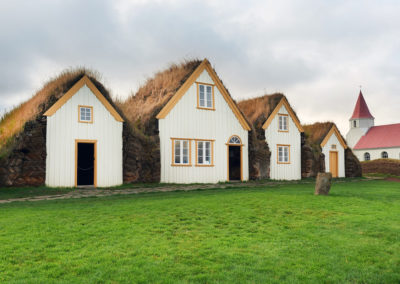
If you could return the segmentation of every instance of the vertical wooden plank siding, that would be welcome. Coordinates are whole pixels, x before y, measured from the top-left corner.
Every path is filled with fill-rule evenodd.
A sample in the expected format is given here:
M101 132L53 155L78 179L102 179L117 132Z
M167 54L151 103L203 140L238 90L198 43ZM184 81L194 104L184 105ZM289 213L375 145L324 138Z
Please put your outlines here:
M46 167L46 185L50 186L59 187L64 186L69 187L73 187L75 183L75 139L86 140L97 140L97 186L102 187L120 185L123 181L122 148L122 122L118 122L114 118L85 84L80 90L55 113L51 116L47 116L47 137L46 146L47 150ZM78 105L93 106L93 123L82 123L78 122Z
M239 122L219 91L217 87L214 87L214 100L215 110L197 109L197 92L196 83L193 84L186 93L165 118L159 120L160 149L161 155L161 182L176 183L213 183L228 180L227 171L227 148L226 144L231 136L235 135L239 136L244 145L242 150L243 164L243 180L248 180L248 132L242 128ZM213 154L214 166L202 167L196 166L196 152L195 141L191 140L191 159L192 167L177 167L171 166L172 149L171 144L171 138L183 138L215 140L213 144ZM205 69L196 81L210 84L214 83Z
M291 117L288 115L288 132L279 131L278 123L279 115L276 115L271 123L265 131L265 136L271 152L270 175L270 179L281 180L297 180L301 179L301 134ZM290 163L278 163L278 155L277 151L278 149L277 145L290 145L290 151L289 155L290 159ZM289 114L286 108L283 104L281 108L278 112L280 114Z

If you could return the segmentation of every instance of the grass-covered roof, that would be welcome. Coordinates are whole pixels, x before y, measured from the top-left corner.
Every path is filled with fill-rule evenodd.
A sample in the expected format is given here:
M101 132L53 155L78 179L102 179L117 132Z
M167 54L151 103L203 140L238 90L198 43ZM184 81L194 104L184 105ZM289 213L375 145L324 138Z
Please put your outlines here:
M138 91L130 96L128 99L123 102L119 103L120 107L130 122L135 123L139 121L145 125L151 119L155 117L158 113L167 103L201 63L203 61L195 59L197 60L186 60L178 64L172 64L167 69L158 72L151 78L147 79L144 85L140 87Z
M59 99L77 82L85 75L87 75L93 83L110 103L115 106L107 89L99 82L101 76L97 72L83 68L67 69L57 76L47 81L47 83L28 100L22 103L4 115L0 121L0 153L3 153L12 143L13 137L21 132L27 122L42 116L45 111L49 108Z

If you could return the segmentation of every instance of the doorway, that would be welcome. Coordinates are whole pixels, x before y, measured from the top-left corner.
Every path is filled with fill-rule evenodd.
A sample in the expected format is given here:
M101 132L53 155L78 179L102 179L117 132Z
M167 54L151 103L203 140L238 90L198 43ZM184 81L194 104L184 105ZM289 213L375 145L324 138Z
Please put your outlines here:
M228 181L236 181L234 180L241 181L242 179L242 146L241 139L237 136L231 136L227 143L228 151Z
M330 166L329 168L331 173L332 173L332 177L336 178L337 176L338 178L338 152L332 151L331 151L329 156Z
M81 140L77 140L76 143L76 186L96 186L97 183L96 178L96 168L97 170L96 163L96 141Z

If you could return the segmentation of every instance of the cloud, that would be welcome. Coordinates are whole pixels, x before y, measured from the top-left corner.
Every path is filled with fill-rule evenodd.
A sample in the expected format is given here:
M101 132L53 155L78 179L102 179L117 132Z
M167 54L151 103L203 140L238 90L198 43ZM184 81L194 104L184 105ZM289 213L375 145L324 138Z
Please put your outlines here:
M130 0L52 1L39 0L35 1L8 1L0 7L0 112L28 98L50 77L71 66L85 66L98 70L103 76L105 84L118 96L125 97L155 72L165 67L170 63L193 57L209 59L233 95L237 99L278 91L286 93L303 121L336 120L343 133L347 131L347 121L355 103L359 85L363 85L364 94L378 123L397 122L399 101L400 45L399 17L400 5L398 1L305 1L290 0L274 1L210 1L194 1L174 0L162 1Z

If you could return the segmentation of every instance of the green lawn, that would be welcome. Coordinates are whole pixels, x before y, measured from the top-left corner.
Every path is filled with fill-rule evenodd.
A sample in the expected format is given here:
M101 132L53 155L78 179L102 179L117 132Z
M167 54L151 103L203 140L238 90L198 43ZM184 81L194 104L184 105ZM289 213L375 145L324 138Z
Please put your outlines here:
M331 283L400 283L400 183L384 181L354 181L334 184L330 196L313 196L313 184L306 183L278 185L264 188L260 187L145 194L55 201L23 202L0 205L0 282L37 283L61 282L70 283L92 283L149 282L184 283L188 282L211 283L219 282L232 283L298 282Z

